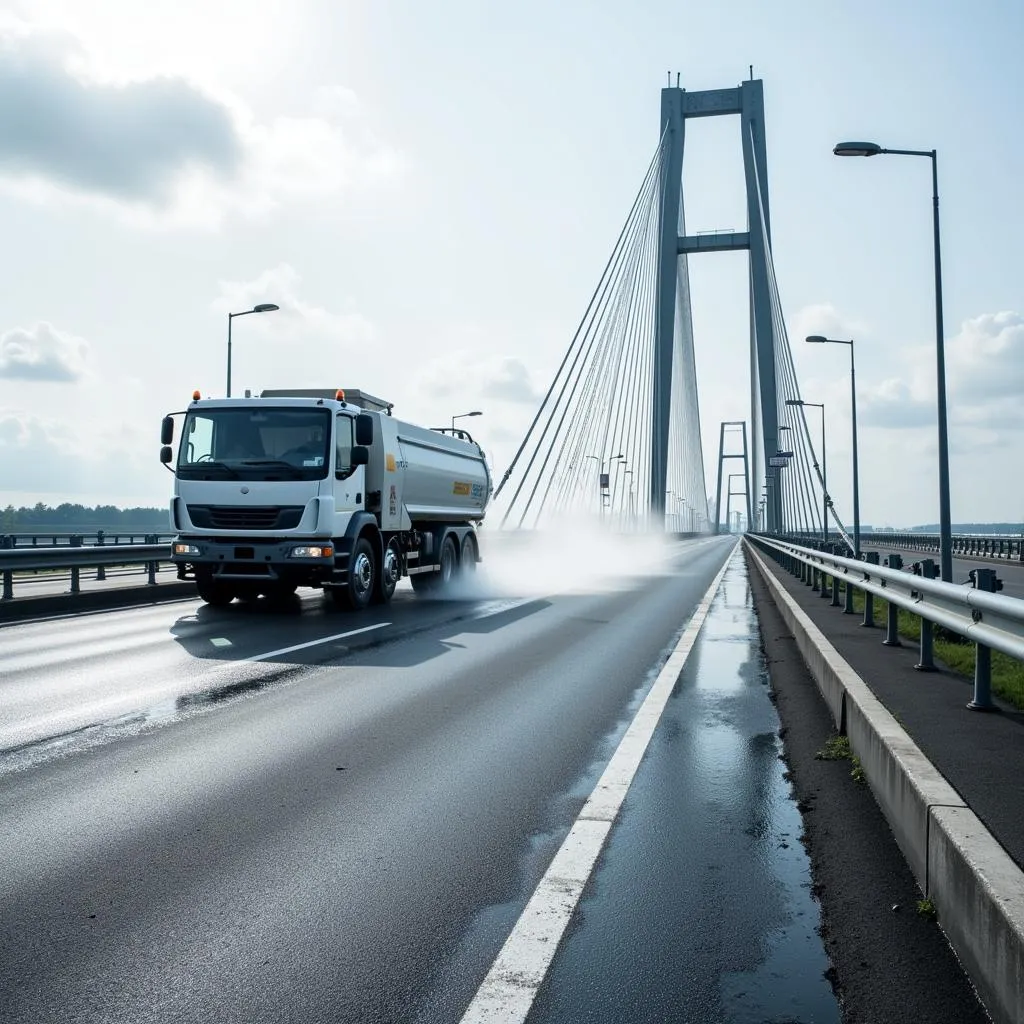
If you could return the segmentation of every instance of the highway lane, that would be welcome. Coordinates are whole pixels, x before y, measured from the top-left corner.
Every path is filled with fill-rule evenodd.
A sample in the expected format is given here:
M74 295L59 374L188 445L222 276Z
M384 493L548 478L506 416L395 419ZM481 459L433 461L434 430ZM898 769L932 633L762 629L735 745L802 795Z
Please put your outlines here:
M136 729L243 690L265 685L293 666L328 660L354 648L380 643L408 633L465 617L491 614L521 604L523 597L459 601L422 601L405 585L389 606L352 614L339 610L315 591L281 605L260 602L215 609L194 600L28 622L4 627L0 633L0 771L19 762L9 751L33 759L57 747L92 742L95 734Z
M85 618L86 667L75 666L76 641L59 639L82 624L67 619L44 649L44 624L4 629L4 686L49 685L46 713L34 716L23 694L8 735L22 740L0 779L0 908L0 1019L15 1021L339 1021L458 1020L600 772L683 623L714 578L732 544L726 540L684 545L663 574L636 571L592 592L505 595L484 601L422 603L411 600L360 616L340 616L307 601L287 614L261 609L199 610L193 603ZM52 747L46 730L70 724L57 709L68 700L95 731L90 743ZM122 683L145 676L126 705L91 705L89 686L109 672ZM105 733L103 711L143 720ZM339 634L385 621L390 625L345 638ZM165 712L145 718L155 697ZM116 684L99 684L109 702Z

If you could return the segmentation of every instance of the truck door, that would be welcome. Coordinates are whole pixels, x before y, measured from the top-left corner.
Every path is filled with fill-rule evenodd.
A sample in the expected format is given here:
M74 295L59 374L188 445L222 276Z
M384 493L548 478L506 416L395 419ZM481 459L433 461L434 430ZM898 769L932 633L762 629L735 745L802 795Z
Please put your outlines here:
M354 418L347 414L339 413L336 418L335 443L335 473L334 492L336 513L347 515L356 510L364 507L365 466L352 466L351 455L354 444Z

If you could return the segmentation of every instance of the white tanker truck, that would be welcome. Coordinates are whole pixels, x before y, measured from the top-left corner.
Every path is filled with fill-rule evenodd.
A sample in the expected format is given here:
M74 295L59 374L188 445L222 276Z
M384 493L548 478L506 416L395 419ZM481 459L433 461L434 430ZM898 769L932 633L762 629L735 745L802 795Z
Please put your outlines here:
M180 579L195 579L200 597L211 605L225 605L234 600L291 594L299 586L322 588L338 603L355 609L390 600L401 577L409 576L416 592L442 587L458 575L474 571L481 556L477 534L493 488L483 451L464 430L418 427L392 417L392 405L356 390L265 390L257 397L203 400L197 391L186 411L176 458L172 449L176 413L163 418L160 461L175 473L170 515L175 537L171 552Z

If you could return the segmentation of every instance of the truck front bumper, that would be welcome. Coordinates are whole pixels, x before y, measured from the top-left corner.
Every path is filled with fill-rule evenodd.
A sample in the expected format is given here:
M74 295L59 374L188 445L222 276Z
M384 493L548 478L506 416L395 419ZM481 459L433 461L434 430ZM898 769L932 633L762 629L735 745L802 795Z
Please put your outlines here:
M199 575L223 581L279 582L313 585L331 579L335 569L336 555L334 542L321 538L264 539L242 538L229 541L179 535L172 544L172 562L176 564L178 579L191 579Z

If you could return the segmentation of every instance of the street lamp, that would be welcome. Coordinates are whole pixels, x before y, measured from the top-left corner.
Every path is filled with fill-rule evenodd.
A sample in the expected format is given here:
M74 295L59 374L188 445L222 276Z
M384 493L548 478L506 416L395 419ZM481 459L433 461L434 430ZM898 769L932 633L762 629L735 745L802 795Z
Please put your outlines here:
M857 560L861 557L860 534L859 479L857 416L854 346L853 340L833 339L818 335L806 337L806 343L823 344L837 344L848 345L850 350L851 372L851 402L852 436L853 490L853 524L854 556Z
M476 417L482 415L482 411L473 411L463 414L453 415L451 419L453 432L455 429L455 421L460 418Z
M823 403L807 402L801 399L787 399L785 405L799 407L815 407L821 409L822 425L822 462L821 466L823 497L823 542L828 543L828 511L829 499L827 485L827 468L825 428L825 407Z
M236 317L257 313L277 311L280 307L272 303L261 303L248 310L235 313L228 312L227 364L226 397L231 397L232 342L232 321Z
M937 151L933 149L928 151L888 149L871 142L840 142L832 150L836 156L856 156L867 157L884 154L926 157L932 161L935 300L939 478L940 577L945 581L952 581L952 552L949 466L942 298L939 215L939 200L937 182Z
M603 515L604 503L603 498L605 489L608 485L607 475L605 469L605 460L601 457L594 455L585 455L583 459L592 459L599 462L598 488L599 500L599 518L603 520ZM610 471L612 462L625 459L624 454L620 453L608 459L608 467Z

